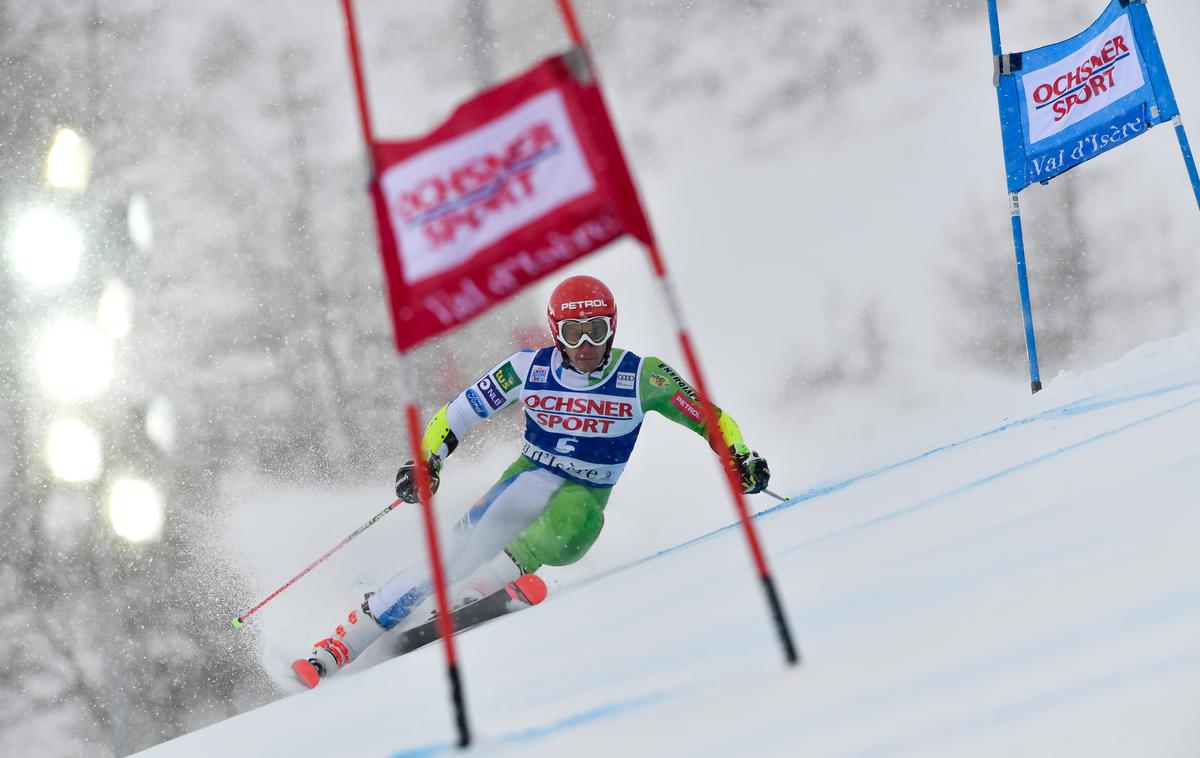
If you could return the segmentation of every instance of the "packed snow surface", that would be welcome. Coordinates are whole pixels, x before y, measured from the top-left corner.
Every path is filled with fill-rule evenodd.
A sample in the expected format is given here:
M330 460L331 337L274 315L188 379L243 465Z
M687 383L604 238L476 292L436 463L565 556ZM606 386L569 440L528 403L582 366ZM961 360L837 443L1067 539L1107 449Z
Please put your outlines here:
M1142 347L1113 364L1084 376L1061 375L1037 396L990 410L993 422L957 439L912 439L911 454L856 476L793 493L784 505L756 495L756 518L804 663L787 669L739 528L729 527L594 577L553 586L547 602L457 637L477 752L497 755L1114 756L1194 756L1200 754L1200 560L1196 542L1200 529L1200 332ZM141 753L148 758L207 755L382 756L452 754L455 737L441 644L345 673L320 685Z

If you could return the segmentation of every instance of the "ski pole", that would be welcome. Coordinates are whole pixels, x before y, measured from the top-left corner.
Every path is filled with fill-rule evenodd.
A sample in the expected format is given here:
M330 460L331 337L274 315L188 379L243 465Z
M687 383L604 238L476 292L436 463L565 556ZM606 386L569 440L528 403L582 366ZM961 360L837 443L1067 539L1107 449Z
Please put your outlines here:
M783 497L775 493L768 489L764 489L762 492L782 502L788 502L789 498Z
M405 501L398 499L377 514L312 563L287 582L245 613L235 618L231 621L233 628L240 628L245 620L329 557L394 509Z

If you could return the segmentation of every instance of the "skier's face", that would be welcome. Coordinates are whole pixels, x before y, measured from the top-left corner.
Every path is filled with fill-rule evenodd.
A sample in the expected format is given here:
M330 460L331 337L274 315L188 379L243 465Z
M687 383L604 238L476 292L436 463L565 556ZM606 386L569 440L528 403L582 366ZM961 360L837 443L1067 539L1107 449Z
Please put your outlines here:
M589 373L599 368L603 360L607 345L595 345L585 340L581 342L579 346L573 348L564 346L563 348L572 366L582 373Z

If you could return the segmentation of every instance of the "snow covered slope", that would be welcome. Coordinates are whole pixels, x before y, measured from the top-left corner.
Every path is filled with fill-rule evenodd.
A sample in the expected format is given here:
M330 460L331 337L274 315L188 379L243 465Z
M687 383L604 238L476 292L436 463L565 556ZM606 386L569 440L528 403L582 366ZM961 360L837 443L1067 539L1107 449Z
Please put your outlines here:
M1200 755L1200 575L1200 332L1141 347L1118 362L1085 376L1060 375L1045 391L959 441L936 440L887 466L804 492L759 514L759 524L805 661L786 671L738 530L720 531L587 581L560 586L544 604L459 637L477 753L518 755L1189 756ZM149 758L208 755L377 756L452 754L453 728L439 645L387 661L143 752Z

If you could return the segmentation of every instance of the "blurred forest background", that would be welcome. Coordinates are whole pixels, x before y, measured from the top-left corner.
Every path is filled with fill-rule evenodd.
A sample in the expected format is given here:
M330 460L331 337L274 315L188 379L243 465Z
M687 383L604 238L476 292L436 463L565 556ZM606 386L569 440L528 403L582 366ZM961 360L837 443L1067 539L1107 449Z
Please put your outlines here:
M0 755L124 755L278 697L245 637L230 633L228 619L256 597L219 541L229 484L249 477L296 486L387 484L404 452L400 409L407 392L392 345L337 2L0 1L0 232L6 260L0 275L0 492L0 629L9 643L0 675ZM878 426L886 408L957 391L962 375L1027 392L983 0L927 0L898 4L780 0L577 0L614 113L716 376L715 387L739 387L765 438L785 441L797 427L832 436ZM1086 368L1144 341L1195 327L1197 215L1171 134L1164 129L1023 197L1043 376ZM522 69L567 44L551 0L418 2L358 2L378 134L401 137L430 128L470 92ZM417 352L413 368L421 407L430 411L484 368L513 350L543 342L542 296L534 292ZM41 359L42 338L58 318L93 317L116 297L129 304L129 327L109 341L111 381L89 393L55 399L44 385L86 367ZM74 221L84 242L75 278L39 288L25 283L8 259L23 218L47 206ZM626 243L599 267L624 299L623 336L658 345L671 340L642 262ZM1008 50L1072 35L1100 13L1101 2L1002 2ZM1200 107L1199 52L1185 41L1200 27L1194 2L1166 0L1152 7L1183 111ZM118 537L106 512L110 487L121 476L152 484L166 513L160 530L144 541ZM65 476L46 461L48 432L63 415L99 430L99 469ZM62 127L71 127L91 148L91 177L83 189L47 186L46 153ZM822 451L797 447L795 457L820 470ZM286 523L278 530L321 529L320 523ZM484 438L513 434L515 417ZM701 311L708 297L722 298L717 312Z

